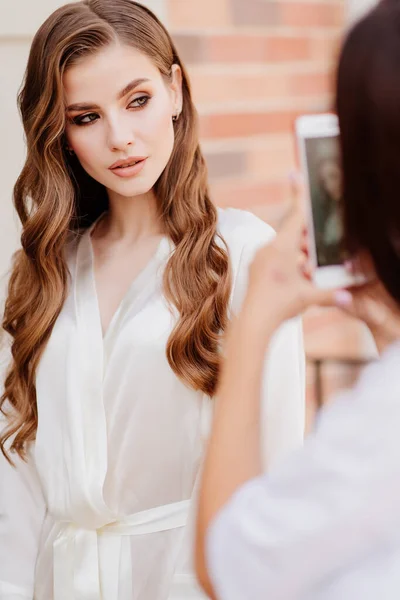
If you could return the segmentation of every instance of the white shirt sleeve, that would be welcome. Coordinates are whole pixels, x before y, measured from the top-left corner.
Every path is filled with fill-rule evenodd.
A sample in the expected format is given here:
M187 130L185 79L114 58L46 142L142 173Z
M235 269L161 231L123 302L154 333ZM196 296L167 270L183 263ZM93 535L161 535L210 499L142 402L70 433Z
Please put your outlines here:
M209 573L219 600L295 600L312 597L312 591L328 577L386 540L400 525L399 505L400 501L400 439L398 433L400 418L400 346L387 354L385 360L368 368L353 392L348 392L322 412L317 431L306 441L305 445L270 473L245 484L215 518L208 532L206 553Z
M26 463L15 454L11 455L16 467L12 467L0 451L0 600L32 600L34 592L34 574L39 540L46 509L40 484L34 464L32 455L33 445L31 445ZM0 415L0 430L6 426L5 417ZM4 377L4 367L1 371Z

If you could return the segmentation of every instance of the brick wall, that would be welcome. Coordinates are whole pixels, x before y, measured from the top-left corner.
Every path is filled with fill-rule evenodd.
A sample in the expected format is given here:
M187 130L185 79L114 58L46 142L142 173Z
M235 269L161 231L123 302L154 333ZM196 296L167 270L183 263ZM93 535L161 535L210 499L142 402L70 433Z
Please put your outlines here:
M297 165L293 135L293 121L297 114L329 110L332 106L335 63L346 20L345 0L166 0L167 23L190 73L195 101L200 114L202 147L208 162L213 198L219 206L232 206L251 210L275 226L287 207L290 196L288 173ZM311 357L320 356L355 357L373 354L373 345L364 328L335 311L315 310L305 316L306 353ZM333 390L351 381L356 373L345 367L330 366L324 370L323 383L327 397ZM308 390L310 415L313 411L314 374L309 369Z
M285 207L289 192L288 173L296 165L292 131L294 118L298 113L327 110L331 105L332 69L344 20L344 0L326 0L307 2L255 0L169 0L167 4L168 23L178 47L190 71L194 95L201 117L202 145L208 162L214 199L218 205L244 207L259 213L274 225Z

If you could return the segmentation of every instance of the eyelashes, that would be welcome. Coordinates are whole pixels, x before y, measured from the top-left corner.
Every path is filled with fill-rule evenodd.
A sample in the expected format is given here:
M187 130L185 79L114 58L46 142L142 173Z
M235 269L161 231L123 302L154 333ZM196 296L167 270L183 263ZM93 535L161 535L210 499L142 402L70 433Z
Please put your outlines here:
M72 119L72 123L80 126L87 125L97 120L97 114L95 113L90 113L81 117L77 117ZM84 119L89 119L89 121L85 121Z
M71 124L79 126L86 126L91 124L98 120L99 116L97 113L89 113L75 117L70 120ZM143 95L136 98L128 104L128 108L133 108L133 110L140 110L146 107L152 97L148 95Z

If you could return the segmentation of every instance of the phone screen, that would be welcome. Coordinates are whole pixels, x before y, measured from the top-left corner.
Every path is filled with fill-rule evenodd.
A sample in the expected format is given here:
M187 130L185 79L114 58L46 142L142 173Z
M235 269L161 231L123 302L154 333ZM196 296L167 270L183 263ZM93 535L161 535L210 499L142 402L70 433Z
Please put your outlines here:
M319 267L325 266L342 265L345 259L345 254L343 248L343 229L341 211L342 177L339 156L339 136L328 136L326 137L310 137L304 139L306 160L310 190L317 263Z

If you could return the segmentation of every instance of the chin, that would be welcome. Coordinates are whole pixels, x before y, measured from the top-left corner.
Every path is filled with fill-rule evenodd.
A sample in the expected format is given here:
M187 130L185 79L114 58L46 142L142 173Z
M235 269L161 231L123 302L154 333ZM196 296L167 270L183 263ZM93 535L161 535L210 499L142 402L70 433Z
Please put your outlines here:
M153 189L155 182L143 182L135 181L133 182L126 182L125 185L113 186L113 191L121 196L129 198L131 197L144 195L148 193Z

